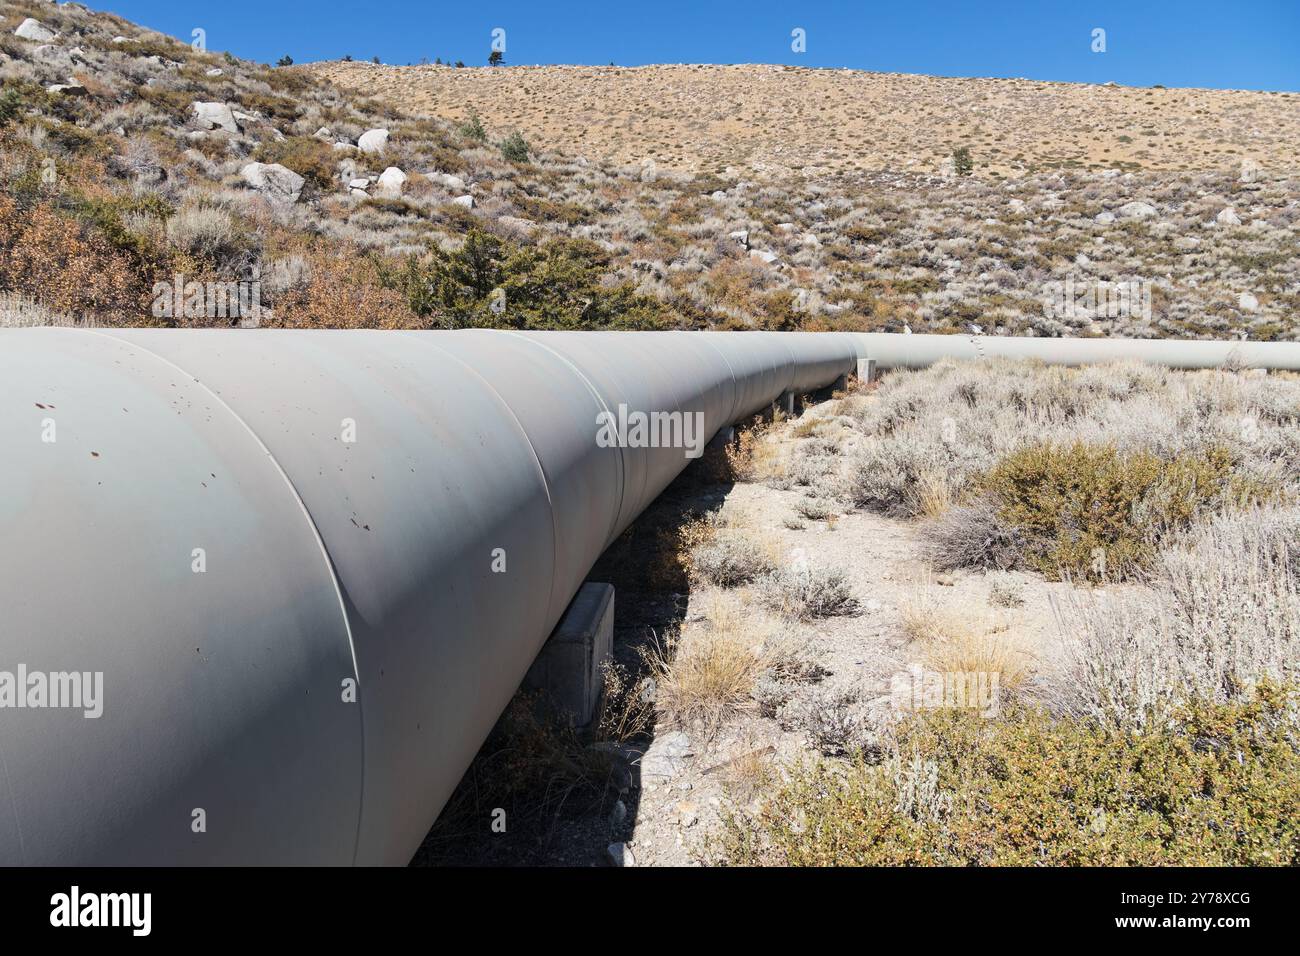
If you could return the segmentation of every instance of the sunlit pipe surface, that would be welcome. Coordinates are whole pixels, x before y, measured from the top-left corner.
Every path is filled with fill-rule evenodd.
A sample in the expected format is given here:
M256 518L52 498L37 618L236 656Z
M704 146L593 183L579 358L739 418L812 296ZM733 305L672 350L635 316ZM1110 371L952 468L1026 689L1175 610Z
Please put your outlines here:
M102 674L102 716L85 717L85 708L21 707L0 707L0 864L401 864L409 860L595 559L690 461L682 447L603 446L597 417L676 412L700 417L677 436L702 441L789 393L824 387L871 356L883 367L923 365L942 357L1010 354L1077 363L1132 356L1190 367L1224 363L1234 350L1245 364L1300 368L1296 345L1007 339L831 333L613 333L220 331L29 329L0 332L0 704L5 672Z

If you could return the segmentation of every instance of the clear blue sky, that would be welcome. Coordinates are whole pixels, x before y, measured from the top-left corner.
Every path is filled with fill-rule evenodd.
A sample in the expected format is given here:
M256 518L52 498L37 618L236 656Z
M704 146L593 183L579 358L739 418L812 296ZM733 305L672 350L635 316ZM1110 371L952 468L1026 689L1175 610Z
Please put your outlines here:
M400 65L438 57L482 66L489 51L493 27L506 30L506 64L777 63L956 76L995 76L1090 82L1300 91L1300 0L926 0L831 2L788 0L601 0L533 0L382 0L344 3L326 0L88 0L94 6L188 41L195 26L206 29L208 48L270 63L287 53L298 62L350 56ZM1093 28L1106 30L1106 53L1091 52ZM806 53L792 52L791 30L806 30Z

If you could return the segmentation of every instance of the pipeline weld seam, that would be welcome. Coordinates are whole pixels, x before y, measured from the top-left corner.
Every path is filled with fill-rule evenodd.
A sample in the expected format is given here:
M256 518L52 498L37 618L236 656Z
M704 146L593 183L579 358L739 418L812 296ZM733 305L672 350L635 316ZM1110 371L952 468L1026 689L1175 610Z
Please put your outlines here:
M550 614L557 580L557 571L559 564L559 532L549 478L529 434L509 403L495 388L488 379L467 362L433 342L415 337L442 355L446 359L463 368L487 389L507 411L518 430L522 435L540 475L552 526L552 555L547 613ZM402 332L403 337L414 337L408 332Z
M606 415L615 416L599 391L583 371L572 359L543 342L514 330L504 330L507 335L516 338L532 347L539 348L555 357L573 373L586 388ZM625 502L628 470L626 459L627 450L620 444L616 446L619 475L618 487L619 499L612 515L604 540L605 549L611 544Z
M205 391L248 433L281 477L297 504L320 551L339 604L341 617L353 663L353 674L357 687L361 690L361 677L358 665L355 644L340 585L332 559L316 524L296 487L267 445L262 440L248 422L208 385L172 361L143 345L130 339L114 334L112 330L90 329L90 333L107 338L128 348L137 349L188 378ZM360 726L361 764L361 789L352 863L355 867L359 847L364 806L366 769L364 707L358 707Z

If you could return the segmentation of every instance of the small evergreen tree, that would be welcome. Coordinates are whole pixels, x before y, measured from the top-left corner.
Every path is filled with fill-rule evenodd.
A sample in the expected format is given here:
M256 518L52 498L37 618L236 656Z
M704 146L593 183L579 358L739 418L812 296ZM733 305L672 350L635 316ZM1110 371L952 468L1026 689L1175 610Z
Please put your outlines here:
M497 67L503 64L504 60L503 54L498 50L492 50L489 56L488 61L489 66Z
M973 163L968 146L961 146L953 150L952 157L956 173L960 176L969 176L973 170Z
M477 111L471 110L468 119L459 125L458 130L462 136L472 141L480 143L486 142L487 134Z
M294 62L291 56L286 54L277 61L276 66L281 67L291 66Z
M519 163L527 162L531 151L531 146L518 130L514 130L499 146L502 155L507 161Z

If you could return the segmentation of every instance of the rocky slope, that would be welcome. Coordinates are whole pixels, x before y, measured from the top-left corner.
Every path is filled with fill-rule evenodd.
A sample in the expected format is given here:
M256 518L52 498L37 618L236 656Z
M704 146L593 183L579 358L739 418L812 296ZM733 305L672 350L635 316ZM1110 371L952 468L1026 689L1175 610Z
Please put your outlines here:
M84 7L23 1L0 3L0 324L91 321L110 324L401 327L847 329L993 334L1295 337L1300 306L1300 179L1294 167L1296 95L1157 90L748 67L397 69L351 64L274 68L203 50ZM952 154L965 146L970 169Z

